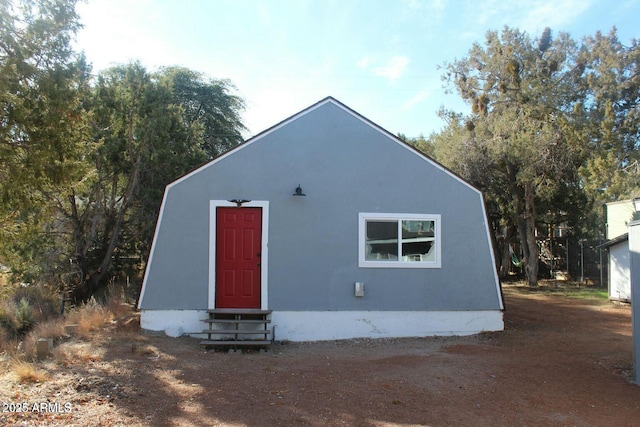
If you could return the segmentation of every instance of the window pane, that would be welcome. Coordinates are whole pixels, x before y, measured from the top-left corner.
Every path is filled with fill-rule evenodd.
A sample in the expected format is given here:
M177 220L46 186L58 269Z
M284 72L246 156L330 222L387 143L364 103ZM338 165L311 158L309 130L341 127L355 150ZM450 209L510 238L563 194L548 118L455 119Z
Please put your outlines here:
M435 261L435 221L430 220L428 221L402 220L402 261L412 262L415 261Z
M365 260L398 260L398 221L366 221L366 249Z

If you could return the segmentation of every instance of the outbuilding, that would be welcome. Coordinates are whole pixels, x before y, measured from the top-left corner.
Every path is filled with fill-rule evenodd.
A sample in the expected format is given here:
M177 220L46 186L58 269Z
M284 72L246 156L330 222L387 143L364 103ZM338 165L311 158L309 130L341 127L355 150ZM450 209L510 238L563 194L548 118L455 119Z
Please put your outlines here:
M630 302L632 293L631 290L629 238L629 227L632 222L640 210L640 198L635 198L610 202L605 205L606 226L605 233L607 240L599 246L600 250L607 250L608 254L608 292L610 300L617 301Z
M330 96L296 114L168 185L165 191L138 304L142 329L199 335L214 312L267 312L277 340L305 341L359 338L464 335L503 329L503 305L482 192L447 169Z
M600 247L607 250L609 259L608 278L608 295L610 300L614 301L631 302L631 296L630 260L629 243L629 234L627 232L603 243Z

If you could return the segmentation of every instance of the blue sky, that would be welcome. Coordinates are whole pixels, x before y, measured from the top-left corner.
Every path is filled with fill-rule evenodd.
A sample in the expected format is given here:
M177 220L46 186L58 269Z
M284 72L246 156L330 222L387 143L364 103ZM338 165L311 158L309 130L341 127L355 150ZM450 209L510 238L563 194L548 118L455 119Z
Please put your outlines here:
M599 30L606 33L615 25L620 39L626 46L634 38L639 38L640 0L308 0L88 0L77 7L84 27L77 36L77 47L84 51L95 72L116 64L139 60L151 71L160 66L181 65L213 77L232 80L247 106L243 119L248 128L247 137L254 135L327 96L331 95L394 134L401 132L408 136L428 135L441 129L444 123L436 116L440 106L462 112L469 111L456 95L446 95L438 66L466 56L473 42L483 42L486 31L502 29L505 25L525 31L536 38L547 25L556 34L560 31L568 32L576 41Z

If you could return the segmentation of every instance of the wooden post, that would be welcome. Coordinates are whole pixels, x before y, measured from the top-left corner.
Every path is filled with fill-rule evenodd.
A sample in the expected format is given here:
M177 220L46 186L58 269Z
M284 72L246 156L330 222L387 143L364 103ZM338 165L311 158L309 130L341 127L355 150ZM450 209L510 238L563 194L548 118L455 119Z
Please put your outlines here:
M36 355L38 359L42 359L47 358L50 353L53 347L53 339L47 338L39 338L36 342Z
M631 290L632 320L633 353L634 365L634 380L636 384L640 384L640 221L632 221L629 226L629 251Z

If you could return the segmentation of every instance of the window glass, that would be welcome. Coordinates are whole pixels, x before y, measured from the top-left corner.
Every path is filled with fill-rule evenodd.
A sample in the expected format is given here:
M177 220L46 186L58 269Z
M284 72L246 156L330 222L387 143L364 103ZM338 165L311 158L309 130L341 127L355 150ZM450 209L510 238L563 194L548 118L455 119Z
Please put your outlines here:
M366 221L366 260L398 260L398 221Z
M435 261L435 221L427 221L404 220L402 223L402 261L410 262L421 261Z

